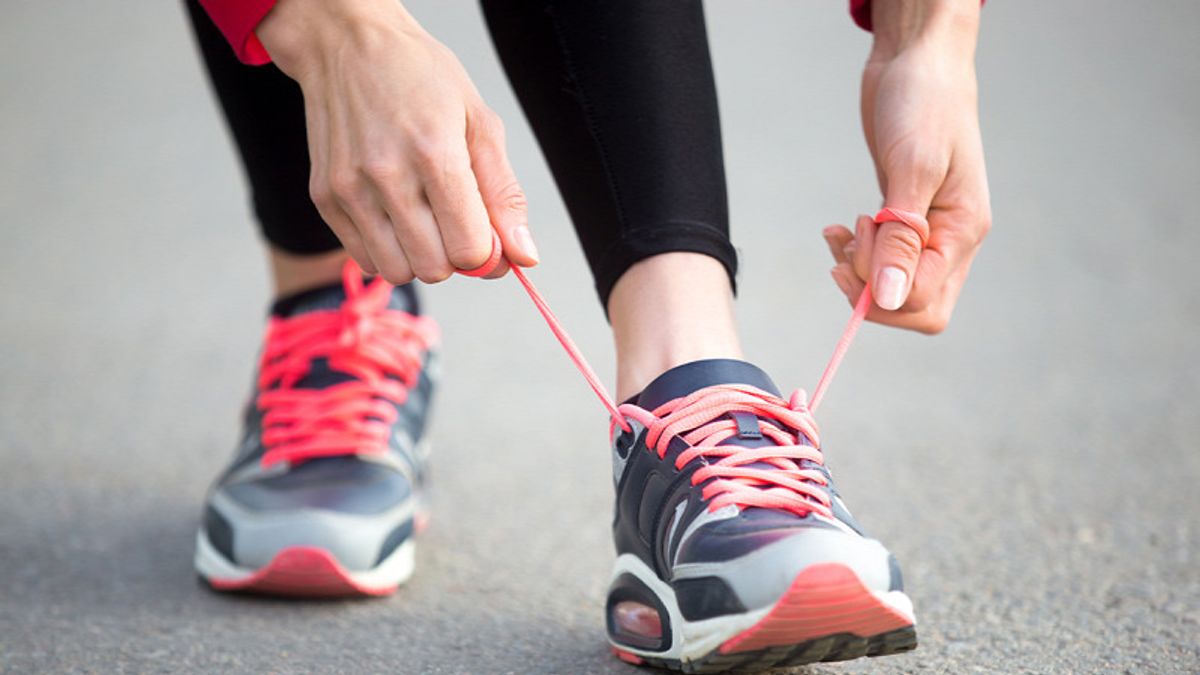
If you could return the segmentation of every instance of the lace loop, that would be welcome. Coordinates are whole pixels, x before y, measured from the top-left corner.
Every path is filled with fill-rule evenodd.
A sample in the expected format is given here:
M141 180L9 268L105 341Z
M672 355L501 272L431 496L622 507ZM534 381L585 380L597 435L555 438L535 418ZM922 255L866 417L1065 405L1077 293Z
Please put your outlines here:
M258 406L263 413L263 466L340 455L381 453L387 450L391 427L397 418L396 407L406 401L408 390L416 384L425 352L437 342L438 330L432 320L388 308L393 286L381 279L365 284L359 268L351 262L344 267L342 278L347 297L338 309L313 311L296 316L271 319L260 364ZM321 388L296 387L311 372L315 361L324 358L330 370L349 379Z
M800 391L795 392L788 401L749 385L730 384L707 387L648 411L633 404L620 405L620 413L641 422L647 428L646 445L663 458L669 451L671 441L678 437L689 445L675 460L676 469L682 469L697 459L703 464L692 476L692 485L705 484L701 495L709 501L708 510L715 510L731 505L779 509L802 515L814 512L831 517L827 474L819 468L824 465L816 425ZM757 416L760 433L776 445L755 448L720 444L738 434L737 423L728 417L732 411L745 411Z

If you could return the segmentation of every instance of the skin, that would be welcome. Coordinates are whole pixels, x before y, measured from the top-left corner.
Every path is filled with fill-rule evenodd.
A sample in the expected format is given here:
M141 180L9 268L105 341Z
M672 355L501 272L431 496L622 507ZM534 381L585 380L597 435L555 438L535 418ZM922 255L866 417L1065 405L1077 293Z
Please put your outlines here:
M398 2L375 0L282 0L266 16L255 32L280 69L299 83L303 92L312 169L309 189L315 206L362 269L400 285L416 279L429 283L442 282L457 270L480 267L491 254L494 226L509 261L522 266L536 265L538 258L527 224L526 200L506 156L502 121L483 102L455 56L420 27ZM503 267L491 276L503 276Z
M974 55L981 5L975 0L895 0L872 3L875 42L862 79L862 117L864 130L886 206L926 215L930 225L930 238L923 248L916 232L900 222L875 225L869 216L858 216L854 232L838 224L825 229L824 235L836 263L831 274L852 305L869 279L875 301L867 318L876 322L932 334L945 330L973 259L991 226L991 211L978 117Z
M711 256L687 252L673 252L644 259L629 268L615 284L607 304L613 333L617 364L617 400L624 400L640 391L656 377L672 367L696 360L714 358L743 359L734 313L733 293L728 275L723 265Z
M511 263L532 266L539 260L528 228L525 198L505 155L503 124L482 101L454 54L431 37L395 0L280 0L259 26L256 33L281 70L299 82L304 93L312 166L310 190L315 204L353 258L366 270L399 285L415 279L435 284L459 270L479 267L490 255L494 228ZM868 320L934 334L945 328L976 251L991 222L978 120L973 59L979 14L978 0L892 0L874 2L875 43L862 80L863 127L886 205L927 215L932 232L924 249L914 231L900 223L876 224L860 216L854 232L838 224L823 233L836 262L831 276L853 304L870 278L875 299ZM608 303L618 361L617 396L626 399L670 367L704 358L742 358L729 279L720 262L698 253L668 253L639 261L617 281ZM335 281L345 253L295 257L273 249L270 253L277 292L284 293Z

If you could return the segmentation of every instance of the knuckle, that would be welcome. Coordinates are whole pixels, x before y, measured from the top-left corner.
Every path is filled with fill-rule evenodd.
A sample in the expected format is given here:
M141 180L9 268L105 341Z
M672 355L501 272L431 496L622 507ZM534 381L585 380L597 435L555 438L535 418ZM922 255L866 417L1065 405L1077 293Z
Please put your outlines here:
M525 194L517 181L513 180L493 191L488 203L492 209L496 209L503 213L512 213L524 215L528 213L528 202Z
M427 263L420 265L414 270L415 276L423 282L431 284L438 283L447 280L453 273L454 271L448 262L433 264Z
M328 183L314 174L310 179L308 186L309 195L315 206L320 210L325 210L331 207L334 202L334 196Z
M352 257L361 270L369 274L375 274L380 272L366 255L364 252L356 252ZM386 279L387 275L383 275Z
M485 243L473 241L466 244L447 247L447 254L450 264L457 269L470 270L478 268L488 261L491 255L491 242Z
M913 259L920 255L922 249L921 238L915 231L903 224L899 224L890 227L889 232L881 238L878 244L885 252Z
M990 233L993 223L990 209L983 212L977 219L979 225L977 242L981 242Z
M361 169L362 174L374 182L379 183L387 183L392 182L399 178L400 172L399 165L393 158L385 156L373 156L365 159L362 164Z
M920 149L926 146L915 146L907 153L899 157L899 163L893 168L898 169L897 173L906 174L919 185L924 185L938 181L945 173L947 158L928 150Z
M480 135L503 141L505 134L505 129L502 118L493 110L486 106L480 106L473 115L472 119Z
M355 198L359 191L359 179L355 171L342 169L330 173L329 181L329 187L334 197L346 200L351 200Z
M320 213L328 213L334 205L335 199L331 189L326 185L317 186L310 186L309 194L312 201Z
M399 269L390 268L383 270L379 270L379 275L384 278L387 282L397 286L406 284L411 282L414 278L413 274L407 268Z
M390 283L398 285L411 281L413 277L412 271L406 261L396 259L390 256L381 260L377 267L378 274Z
M412 150L413 158L417 166L425 172L435 174L440 171L445 162L448 153L446 144L433 134L425 134L413 143Z

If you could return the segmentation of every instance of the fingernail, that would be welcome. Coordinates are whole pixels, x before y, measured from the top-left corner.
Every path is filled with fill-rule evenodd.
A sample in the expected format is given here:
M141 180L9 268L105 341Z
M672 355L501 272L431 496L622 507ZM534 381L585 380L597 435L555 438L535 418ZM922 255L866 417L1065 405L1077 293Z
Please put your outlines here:
M823 236L827 238L832 236L837 231L834 226L830 226L823 229L822 232Z
M527 255L534 259L535 263L540 260L538 250L534 242L530 231L528 227L523 225L516 228L513 232L513 236L519 248Z
M873 293L877 305L886 310L897 310L903 305L907 282L907 274L902 270L893 266L882 268L877 275Z
M857 246L853 241L843 248L843 252L846 257L852 259L854 255L857 250Z

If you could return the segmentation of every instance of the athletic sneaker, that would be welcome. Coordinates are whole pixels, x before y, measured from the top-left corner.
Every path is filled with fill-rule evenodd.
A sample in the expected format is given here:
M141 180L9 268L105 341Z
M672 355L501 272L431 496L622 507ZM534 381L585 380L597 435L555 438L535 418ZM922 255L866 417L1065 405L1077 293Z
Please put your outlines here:
M424 517L421 503L427 453L424 432L433 379L432 369L438 330L431 318L420 316L412 288L392 286L381 279L365 282L357 265L346 263L342 284L308 291L276 303L267 329L255 394L245 414L245 430L234 460L209 493L194 560L198 573L215 589L301 596L384 595L392 592L412 575L414 559L413 535Z
M616 656L628 661L699 673L760 669L889 654L916 648L912 603L904 593L897 561L877 540L866 538L838 495L824 461L813 420L799 392L785 401L767 375L748 362L708 359L679 366L656 378L623 412L633 431L615 433L613 458L616 487L615 541L618 555L606 605L608 635Z

